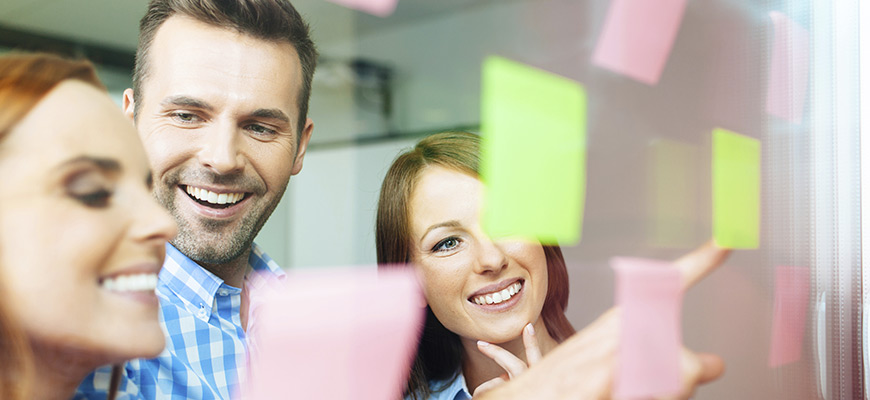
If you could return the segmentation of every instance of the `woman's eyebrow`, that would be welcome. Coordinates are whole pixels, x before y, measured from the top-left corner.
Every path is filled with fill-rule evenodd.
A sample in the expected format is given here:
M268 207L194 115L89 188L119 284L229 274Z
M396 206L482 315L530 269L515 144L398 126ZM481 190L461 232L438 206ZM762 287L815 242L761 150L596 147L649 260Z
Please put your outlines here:
M66 161L61 164L62 167L68 166L74 164L85 163L94 165L99 169L108 172L117 172L121 171L121 164L115 159L93 156L84 155L72 158Z
M447 221L435 224L431 226L426 230L422 236L423 237L425 238L429 233L431 231L438 228L445 227L457 227L462 226L460 222L456 220L449 220L451 221Z

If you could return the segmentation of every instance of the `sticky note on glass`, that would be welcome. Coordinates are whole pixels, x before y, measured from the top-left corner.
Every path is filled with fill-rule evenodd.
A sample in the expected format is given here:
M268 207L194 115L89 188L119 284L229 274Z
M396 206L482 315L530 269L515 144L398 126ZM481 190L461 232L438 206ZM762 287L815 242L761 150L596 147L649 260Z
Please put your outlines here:
M536 239L546 244L576 244L580 239L585 188L586 136L586 96L583 87L575 81L499 57L490 57L483 63L481 119L481 177L485 185L483 225L487 233L494 238L512 236Z
M696 229L700 200L699 149L696 145L663 139L656 139L647 147L648 199L648 213L647 242L653 247L680 248L692 247L696 239Z
M361 11L381 17L386 17L390 15L394 12L398 2L398 0L326 0L336 4L337 4L356 10Z
M680 272L669 262L635 258L618 257L610 261L616 273L616 303L621 309L621 323L617 361L617 367L613 390L614 398L647 398L667 396L677 394L681 388L680 354L682 345L681 324L680 320L683 295Z
M723 129L718 128L713 131L712 168L713 194L713 234L716 245L723 248L757 248L759 244L761 164L761 145L758 140Z
M794 266L777 266L775 280L775 295L769 357L769 366L773 368L799 361L802 353L810 291L811 278L810 269L806 267Z
M270 288L268 293L256 295L256 324L251 326L251 359L248 382L244 385L242 398L267 400L290 397L304 399L394 399L401 398L415 350L422 322L425 302L410 267L394 271L362 270L358 268L296 271L288 273L283 289Z
M775 11L768 13L773 25L772 53L770 61L767 97L767 113L793 123L801 123L803 117L809 80L809 54L810 38L809 31L780 12Z
M592 58L593 64L650 85L657 84L673 46L686 6L686 0L612 0Z

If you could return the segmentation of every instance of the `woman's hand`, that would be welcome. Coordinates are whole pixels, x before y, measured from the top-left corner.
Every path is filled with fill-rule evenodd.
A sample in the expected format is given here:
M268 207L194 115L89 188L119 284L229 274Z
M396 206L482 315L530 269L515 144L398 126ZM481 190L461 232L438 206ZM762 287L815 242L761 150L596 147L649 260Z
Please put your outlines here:
M504 349L499 346L482 341L478 341L478 349L485 355L492 359L507 372L506 373L483 383L473 390L473 396L479 396L526 371L528 367L535 364L542 358L542 354L538 344L533 325L530 323L524 327L522 336L528 364L510 352Z
M538 398L558 400L563 399L610 399L618 346L620 313L619 308L611 308L587 327L578 332L551 351L542 359L517 377L502 385L489 386L483 397L501 400ZM721 358L711 354L695 353L684 348L681 357L681 367L683 378L683 390L673 399L687 399L698 386L718 378L724 371L724 364ZM711 241L676 261L673 266L681 271L685 291L722 264L730 251L717 248Z

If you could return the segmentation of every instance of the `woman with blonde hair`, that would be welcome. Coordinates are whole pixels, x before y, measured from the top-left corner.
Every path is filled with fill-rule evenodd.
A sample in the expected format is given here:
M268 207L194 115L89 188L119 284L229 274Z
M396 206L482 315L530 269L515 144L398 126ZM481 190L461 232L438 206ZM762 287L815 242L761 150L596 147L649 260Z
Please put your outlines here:
M22 354L31 353L34 373L28 399L69 398L85 375L101 365L118 364L132 358L156 356L164 347L164 337L158 321L158 304L154 290L165 253L165 242L175 235L175 223L150 194L151 175L147 158L132 125L105 92L90 63L41 54L0 55L0 176L4 177L0 190L0 280L3 285L3 307L9 315L2 328L18 326L25 340L9 341L15 330L2 330L1 350L20 361L1 363L4 395L18 390L17 379L25 370Z

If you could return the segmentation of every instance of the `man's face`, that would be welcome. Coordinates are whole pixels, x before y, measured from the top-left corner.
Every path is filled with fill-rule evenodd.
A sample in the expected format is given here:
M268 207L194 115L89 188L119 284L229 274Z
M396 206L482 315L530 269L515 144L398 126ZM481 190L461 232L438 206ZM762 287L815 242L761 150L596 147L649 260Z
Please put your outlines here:
M154 174L154 194L179 223L179 233L172 243L182 252L196 261L211 264L223 264L236 259L247 249L280 200L290 177L301 170L304 153L314 125L308 119L302 132L297 132L299 107L297 100L302 83L302 73L298 56L292 44L266 41L202 23L186 17L172 16L160 27L150 49L147 75L141 89L137 127L150 159ZM134 107L132 90L125 92L125 112L132 117Z

